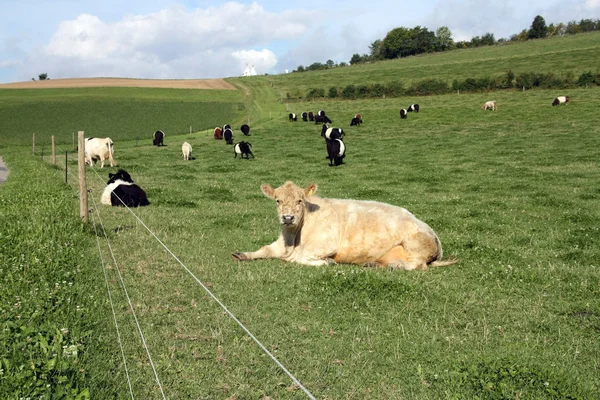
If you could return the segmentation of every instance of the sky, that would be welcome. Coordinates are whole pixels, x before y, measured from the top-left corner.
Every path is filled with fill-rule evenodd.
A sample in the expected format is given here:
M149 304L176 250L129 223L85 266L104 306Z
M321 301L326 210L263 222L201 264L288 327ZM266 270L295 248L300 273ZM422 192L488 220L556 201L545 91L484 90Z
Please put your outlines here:
M369 54L369 45L396 27L410 28L419 25L433 31L442 26L449 28L455 41L470 39L490 32L498 39L510 36L530 27L535 16L542 15L547 24L600 18L600 0L506 0L492 1L470 0L372 0L307 0L288 2L280 0L237 1L161 0L0 0L0 83L28 81L45 72L50 79L88 77L114 77L160 79L202 79L241 76L246 65L254 66L258 74L279 74L318 62L348 62L353 54Z

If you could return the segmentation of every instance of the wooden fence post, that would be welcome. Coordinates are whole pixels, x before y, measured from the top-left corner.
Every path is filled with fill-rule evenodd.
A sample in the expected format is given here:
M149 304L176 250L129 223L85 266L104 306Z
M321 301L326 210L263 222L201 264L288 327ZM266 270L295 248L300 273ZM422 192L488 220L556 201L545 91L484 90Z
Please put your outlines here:
M84 223L88 223L88 203L86 181L86 177L85 150L84 131L78 131L78 166L79 174L80 208L80 217Z
M55 137L56 136L52 135L51 140L52 144L52 148L51 163L54 165L56 165L56 154L55 141Z

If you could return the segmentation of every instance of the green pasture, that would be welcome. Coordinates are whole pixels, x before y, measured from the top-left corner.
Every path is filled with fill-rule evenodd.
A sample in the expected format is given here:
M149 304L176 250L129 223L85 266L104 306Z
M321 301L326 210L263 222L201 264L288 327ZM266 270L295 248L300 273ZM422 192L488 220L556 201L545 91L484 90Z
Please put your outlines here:
M186 132L203 130L223 125L223 121L240 120L245 113L243 94L236 90L200 90L178 89L128 88L87 88L83 89L34 89L20 90L8 89L0 90L0 145L14 145L31 144L34 132L39 143L48 142L53 134L58 144L72 145L73 132L84 130L87 137L110 137L114 140L125 140L138 138L142 140L152 140L153 133L157 130L163 130L167 135Z
M172 90L113 89L0 92L0 153L10 169L9 179L0 186L0 398L131 398L113 316L114 310L134 398L162 399L118 275L123 279L167 399L306 399L306 395L224 311L190 275L196 276L317 399L587 399L600 398L600 182L598 113L600 98L599 88L568 89L570 104L552 108L556 90L517 91L370 100L281 103L281 88L303 73L284 76L229 79L238 91L197 93ZM311 267L271 260L239 263L231 258L232 251L252 251L275 240L279 231L274 203L259 192L262 182L278 186L289 179L302 186L317 183L319 196L383 201L406 208L437 231L447 256L461 261L452 267L406 272L347 265ZM65 164L63 151L71 149L71 130L103 131L121 124L130 128L112 132L118 168L86 169L91 223L80 224L75 155ZM147 194L151 205L131 211L99 204L109 172L126 169ZM347 155L343 166L329 168L319 124L288 121L287 114L322 110L346 133ZM39 130L36 155L31 148L32 104L54 108L42 120L60 135L58 165L49 165L50 131ZM212 138L212 126L232 124L236 141L251 141L255 159L234 158L233 147ZM143 129L146 139L136 141L135 125L147 123L144 112L150 108L155 121L171 121L163 147L151 146L151 123ZM70 128L62 116L76 117L85 111L89 125ZM422 110L401 121L398 110L418 102ZM180 153L184 140L194 146L193 160L185 162ZM188 134L194 107L205 111ZM484 111L480 107L487 100L497 100L498 111ZM243 137L237 126L250 120L251 137ZM348 126L355 113L363 115L363 126ZM335 82L353 79L350 66L344 76L330 75ZM90 112L100 104L108 110L101 119ZM421 57L425 71L439 56ZM556 52L566 51L565 38L557 39ZM189 272L163 248L154 235L185 265ZM489 54L472 51L473 63ZM63 102L75 108L67 112L58 106ZM517 52L518 45L497 48Z
M272 76L261 78L269 80L285 98L286 93L297 91L303 93L312 88L322 88L326 90L333 86L341 88L351 84L358 85L379 83L383 84L395 81L402 82L406 88L415 82L433 78L445 81L450 84L456 79L504 76L509 69L516 74L530 72L546 73L553 72L559 77L571 72L576 78L582 73L590 71L597 74L600 64L600 31L586 34L564 36L550 39L528 41L523 43L508 43L501 45L450 51L379 62L360 64L320 71L313 71Z

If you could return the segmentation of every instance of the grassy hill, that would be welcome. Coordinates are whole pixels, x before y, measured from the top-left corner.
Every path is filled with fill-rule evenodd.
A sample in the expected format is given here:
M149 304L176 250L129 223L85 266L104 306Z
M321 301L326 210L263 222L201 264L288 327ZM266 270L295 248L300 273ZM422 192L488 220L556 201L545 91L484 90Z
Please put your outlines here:
M496 73L542 68L540 57L555 57L569 50L586 71L598 65L589 34L514 45L453 52L315 73L228 79L239 91L224 93L169 90L104 89L0 92L0 110L18 130L0 128L0 151L12 172L0 189L0 287L2 326L0 330L0 398L40 397L127 398L129 392L122 358L126 360L135 398L160 398L160 392L119 281L122 274L167 398L255 398L300 399L307 398L155 239L155 234L301 382L318 399L420 399L505 398L534 399L597 398L600 391L600 233L600 167L598 163L600 90L596 87L565 90L572 100L568 106L551 107L556 90L506 90L497 92L342 101L280 102L286 91L320 82L324 85L362 82L368 74L390 81L408 73L404 64L426 77L450 68L459 76L470 76L469 65ZM446 256L457 256L461 262L453 267L408 272L343 265L309 267L270 259L239 264L231 258L232 251L253 251L277 238L275 204L260 193L261 182L278 186L288 179L302 186L317 182L320 196L382 201L404 207L431 226L441 238ZM98 204L111 168L87 169L92 223L79 225L74 156L54 167L30 150L31 104L51 105L56 111L43 116L47 126L63 126L60 105L64 103L92 111L99 101L110 113L79 119L92 132L118 126L115 159L147 193L151 206L130 211ZM288 121L287 113L323 109L346 134L347 153L344 166L329 168L319 124ZM214 112L199 119L197 127L250 121L252 137L245 137L235 129L235 140L250 140L256 159L234 158L232 147L212 139L212 132L197 130L189 135L186 121L204 104ZM131 129L143 122L151 105L155 121L171 121L174 133L167 132L164 147L151 146L150 138L137 144ZM417 101L422 110L401 121L397 110ZM183 140L193 144L195 159L185 163L179 153ZM493 98L498 102L498 111L482 111L480 105ZM361 127L348 126L353 114L362 113L365 123ZM117 339L108 287L121 333ZM69 184L64 185L65 165L69 171ZM498 66L500 59L516 61Z

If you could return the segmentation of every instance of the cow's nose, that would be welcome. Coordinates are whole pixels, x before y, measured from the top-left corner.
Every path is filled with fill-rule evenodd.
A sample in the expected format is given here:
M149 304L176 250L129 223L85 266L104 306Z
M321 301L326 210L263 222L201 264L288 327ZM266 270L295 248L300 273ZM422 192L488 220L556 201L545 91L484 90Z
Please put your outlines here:
M292 215L283 215L282 218L282 223L287 224L289 224L293 223L294 220L294 216Z

